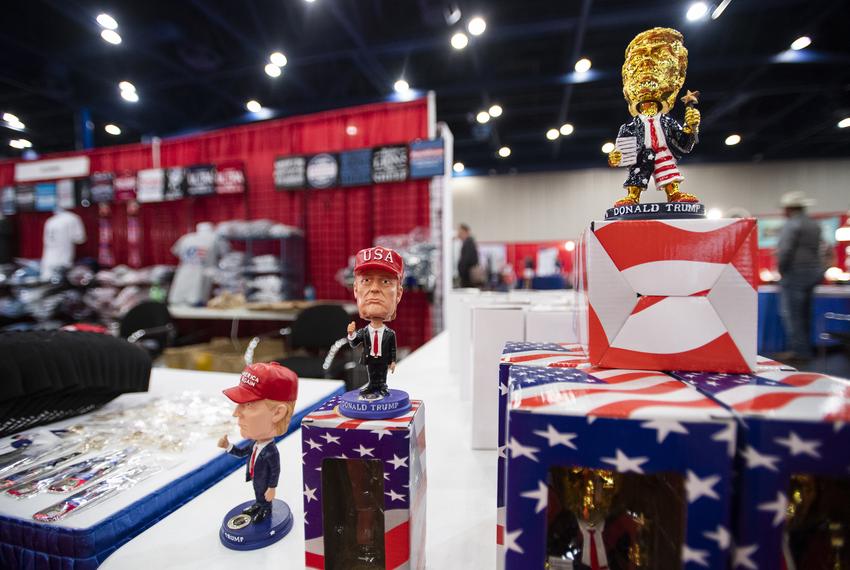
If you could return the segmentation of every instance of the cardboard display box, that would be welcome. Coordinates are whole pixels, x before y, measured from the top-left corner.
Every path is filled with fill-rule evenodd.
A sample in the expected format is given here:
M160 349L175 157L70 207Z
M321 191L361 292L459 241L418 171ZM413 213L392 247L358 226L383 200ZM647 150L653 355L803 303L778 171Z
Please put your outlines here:
M584 237L581 274L586 276L589 357L593 365L625 369L713 371L746 373L754 369L756 362L757 324L757 233L755 219L683 219L679 220L623 220L593 223Z
M421 570L425 568L425 522L426 508L425 423L423 402L414 400L410 411L403 416L382 420L357 420L340 415L337 408L339 397L333 397L302 421L306 567L314 569L354 568L358 553L369 552L381 568Z

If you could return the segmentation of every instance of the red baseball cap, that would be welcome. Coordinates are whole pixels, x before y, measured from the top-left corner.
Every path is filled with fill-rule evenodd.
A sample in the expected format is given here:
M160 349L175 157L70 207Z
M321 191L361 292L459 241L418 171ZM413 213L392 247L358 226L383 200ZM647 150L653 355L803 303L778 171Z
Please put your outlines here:
M223 392L229 399L238 404L267 399L278 401L296 401L298 389L298 377L295 372L275 362L269 363L258 363L246 366L241 374L239 385L223 390Z
M374 247L361 250L357 253L354 270L355 274L369 269L382 270L391 273L401 280L404 272L404 265L403 260L400 254L392 249L381 247Z

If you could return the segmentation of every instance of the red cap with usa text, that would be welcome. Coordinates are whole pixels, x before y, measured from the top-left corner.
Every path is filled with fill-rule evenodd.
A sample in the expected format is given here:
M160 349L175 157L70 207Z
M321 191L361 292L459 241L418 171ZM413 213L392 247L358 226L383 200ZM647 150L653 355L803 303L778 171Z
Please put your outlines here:
M275 362L268 363L258 363L246 366L241 374L239 385L223 390L223 392L229 399L238 404L267 399L277 401L296 401L298 389L298 377L295 372Z
M369 269L386 271L401 280L403 276L404 268L403 260L400 254L392 249L381 247L373 247L361 250L357 253L354 270L355 274Z

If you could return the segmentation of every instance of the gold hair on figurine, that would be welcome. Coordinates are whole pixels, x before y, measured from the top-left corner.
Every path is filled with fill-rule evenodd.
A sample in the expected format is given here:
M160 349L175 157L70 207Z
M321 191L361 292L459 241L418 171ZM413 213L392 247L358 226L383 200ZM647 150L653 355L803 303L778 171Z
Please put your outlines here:
M638 34L628 45L625 52L625 61L622 69L623 91L632 116L637 116L639 112L638 107L639 103L655 102L660 105L660 112L669 113L675 104L676 96L684 84L688 62L688 52L684 45L682 34L674 29L656 27Z

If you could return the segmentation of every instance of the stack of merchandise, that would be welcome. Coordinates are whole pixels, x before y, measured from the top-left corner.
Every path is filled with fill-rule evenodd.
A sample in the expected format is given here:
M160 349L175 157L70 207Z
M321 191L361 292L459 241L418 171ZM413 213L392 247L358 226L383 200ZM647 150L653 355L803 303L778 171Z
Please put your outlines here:
M94 279L94 287L87 289L82 301L98 315L98 321L105 325L114 327L118 320L139 303L148 299L163 302L167 296L168 288L174 274L174 266L159 265L138 269L132 269L124 265L119 265L114 268L97 272Z

